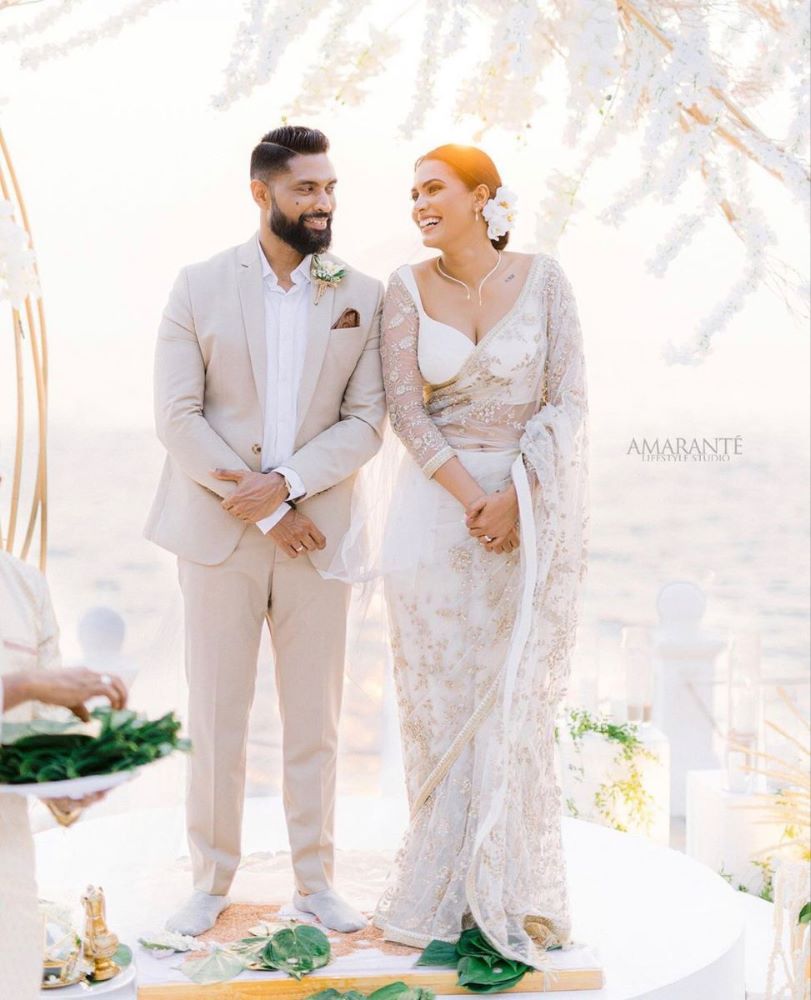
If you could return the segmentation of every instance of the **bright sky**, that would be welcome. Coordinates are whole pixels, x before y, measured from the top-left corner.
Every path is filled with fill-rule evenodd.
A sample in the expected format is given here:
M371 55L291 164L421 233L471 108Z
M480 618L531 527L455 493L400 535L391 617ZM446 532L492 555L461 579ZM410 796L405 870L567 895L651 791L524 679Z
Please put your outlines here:
M305 37L284 62L288 74L222 113L211 108L210 97L219 88L243 5L232 0L176 0L117 37L45 65L35 73L4 65L0 81L8 98L1 121L27 201L40 262L51 344L51 419L63 426L141 427L150 425L152 348L161 311L178 268L250 237L257 219L248 191L247 166L252 145L277 122L300 61L310 59L311 39ZM639 163L630 142L598 167L579 196L587 204L555 252L573 281L585 335L594 424L619 425L638 435L685 433L736 434L765 426L798 430L808 424L809 334L768 291L759 291L716 341L715 354L699 369L665 365L659 353L667 338L684 339L737 280L741 251L726 225L715 219L662 280L646 275L644 261L689 200L666 209L646 204L619 232L595 221L609 194L635 175ZM408 215L411 167L417 155L442 141L470 141L473 132L440 110L423 133L408 142L396 136L417 64L413 47L405 50L367 105L307 119L328 133L339 178L339 201L333 249L354 266L383 279L401 262L419 258L423 249ZM519 194L520 221L511 248L533 250L534 200L543 194L546 173L569 157L559 140L566 90L550 83L546 105L534 124L532 142L522 145L509 136L491 132L480 142L497 161L505 182ZM789 205L778 185L766 181L772 225L785 235L786 254L801 270L806 267L806 233L799 210ZM420 5L402 22L409 38L420 40ZM10 371L9 337L0 349L0 370ZM13 414L4 391L0 427L7 427ZM381 24L389 19L390 3L379 0Z

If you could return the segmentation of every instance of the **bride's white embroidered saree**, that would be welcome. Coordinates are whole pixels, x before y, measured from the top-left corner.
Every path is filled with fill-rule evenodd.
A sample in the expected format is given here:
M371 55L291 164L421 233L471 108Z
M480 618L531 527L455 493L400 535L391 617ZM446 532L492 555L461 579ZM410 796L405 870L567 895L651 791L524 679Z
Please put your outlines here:
M514 307L473 347L462 350L464 335L425 315L410 268L395 272L386 293L382 323L381 350L391 426L404 445L396 481L387 473L366 493L378 495L378 511L356 516L342 552L361 580L383 575L411 821L373 918L388 939L420 947L435 939L455 942L464 928L476 924L502 954L541 969L550 965L546 946L571 944L566 872L562 847L560 793L555 770L554 718L567 684L587 552L587 396L581 332L571 285L555 258L538 253ZM521 546L511 554L491 554L467 532L462 506L431 477L442 464L456 454L487 493L514 482L519 500ZM376 513L386 525L377 547L351 557ZM450 366L450 378L440 379L442 357Z
M588 409L581 329L571 285L557 260L538 253L513 309L480 340L452 379L427 385L420 370L418 346L422 308L398 273L392 277L384 305L381 349L391 425L411 455L400 473L397 502L419 512L419 523L398 534L396 511L387 543L390 566L399 547L405 568L385 574L385 584L411 816L410 825L373 919L388 938L421 947L434 938L453 941L474 922L502 954L542 968L546 945L570 943L571 924L561 833L560 791L554 765L554 718L568 681L582 586L586 574L588 525ZM513 481L519 497L521 546L511 554L490 553L466 531L462 506L430 476L455 453L488 492Z

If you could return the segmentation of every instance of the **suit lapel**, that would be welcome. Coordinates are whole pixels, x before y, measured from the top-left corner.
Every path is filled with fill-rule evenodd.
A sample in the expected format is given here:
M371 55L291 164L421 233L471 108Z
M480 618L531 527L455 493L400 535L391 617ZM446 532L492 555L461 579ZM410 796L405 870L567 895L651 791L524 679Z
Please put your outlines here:
M238 259L237 278L242 315L256 390L263 419L265 418L267 377L267 348L265 328L264 297L259 245L256 236L239 247L237 253Z
M310 291L308 332L303 371L298 395L297 424L300 429L309 408L323 363L330 336L331 321L334 309L335 287L329 287L316 304L315 299L316 288L314 283Z

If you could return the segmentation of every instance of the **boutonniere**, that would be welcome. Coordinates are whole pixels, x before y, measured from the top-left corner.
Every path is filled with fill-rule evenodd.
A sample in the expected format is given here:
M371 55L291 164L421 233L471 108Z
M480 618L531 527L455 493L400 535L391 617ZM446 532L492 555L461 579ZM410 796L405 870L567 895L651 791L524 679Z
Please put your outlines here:
M317 304L324 293L328 288L337 286L347 273L346 269L335 263L323 260L315 253L311 262L311 278L316 283L315 303Z

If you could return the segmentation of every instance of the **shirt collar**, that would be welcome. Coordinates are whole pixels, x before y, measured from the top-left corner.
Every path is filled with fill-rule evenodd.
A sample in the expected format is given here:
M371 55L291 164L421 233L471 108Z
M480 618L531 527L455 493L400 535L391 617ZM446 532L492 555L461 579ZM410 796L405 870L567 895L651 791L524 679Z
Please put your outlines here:
M291 273L291 279L296 286L302 285L310 282L310 275L312 260L312 254L307 254L300 263ZM262 275L263 281L267 280L270 286L274 287L278 286L278 280L276 275L270 265L257 237L257 243L262 269Z

